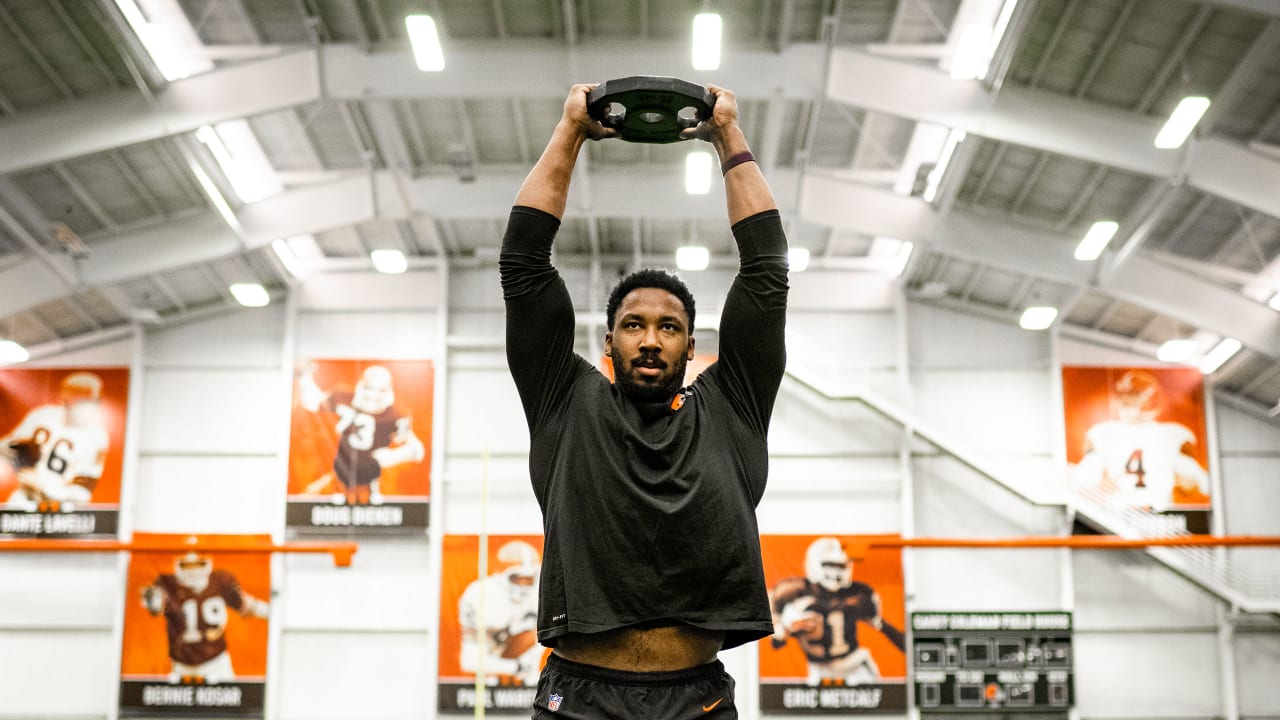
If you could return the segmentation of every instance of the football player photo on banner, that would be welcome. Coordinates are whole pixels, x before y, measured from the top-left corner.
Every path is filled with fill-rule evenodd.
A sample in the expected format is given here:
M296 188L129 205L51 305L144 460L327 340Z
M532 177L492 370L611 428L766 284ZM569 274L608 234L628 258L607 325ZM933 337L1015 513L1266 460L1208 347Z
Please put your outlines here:
M419 534L427 527L430 480L434 366L431 360L313 360L300 362L293 394L289 459L287 526L298 533L356 534Z
M1195 368L1091 367L1066 367L1062 370L1067 457L1072 485L1082 497L1105 505L1171 514L1186 521L1189 529L1207 532L1207 512L1211 509L1203 379Z
M53 537L115 536L118 528L129 382L128 368L52 368L44 369L0 369L0 536Z
M479 575L480 537L475 535L446 535L443 540L439 658L439 711L473 713L481 701L487 713L528 715L532 706L537 680L549 650L537 643L538 588L543 540L541 535L493 535L488 537L487 572L484 578ZM483 673L483 699L477 691L476 678Z
M772 636L759 642L760 708L768 714L888 714L906 711L905 600L900 548L870 549L866 544L873 536L765 535L761 537L763 561L775 631Z
M267 662L269 599L271 594L270 554L204 549L211 544L256 545L270 542L269 535L201 536L147 534L134 534L135 545L177 543L187 547L182 551L134 549L130 560L127 582L121 666L120 713L126 717L156 716L165 717L263 717Z

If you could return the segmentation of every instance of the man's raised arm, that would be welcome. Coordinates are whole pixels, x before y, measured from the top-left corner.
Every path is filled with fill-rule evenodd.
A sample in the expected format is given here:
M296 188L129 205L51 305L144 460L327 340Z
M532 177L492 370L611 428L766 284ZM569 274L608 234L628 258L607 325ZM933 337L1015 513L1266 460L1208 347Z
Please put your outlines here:
M532 424L543 415L573 374L575 365L573 352L574 318L572 303L562 279L551 263L551 248L566 206L569 186L577 156L585 140L612 137L617 131L605 128L587 114L586 97L593 85L574 85L565 102L563 115L541 156L519 189L502 243L499 266L507 316L506 349L509 369L517 386L527 419Z
M709 84L707 88L716 98L711 119L681 133L684 137L707 140L715 148L724 172L729 221L732 226L744 219L765 211L777 209L776 202L764 177L750 152L745 136L738 123L738 110L734 94L730 90Z
M563 114L541 156L523 183L516 197L515 205L534 208L559 218L563 217L572 173L582 144L588 139L595 140L617 136L617 131L604 126L588 114L586 100L588 94L595 84L577 84L572 87L564 105Z
M720 322L720 372L727 378L729 393L738 407L762 435L766 430L785 367L785 316L787 297L787 244L775 199L749 148L744 134L738 124L736 99L731 91L712 85L707 88L717 97L711 119L683 132L686 137L709 140L717 151L724 174L728 215L739 253L740 268L726 299Z

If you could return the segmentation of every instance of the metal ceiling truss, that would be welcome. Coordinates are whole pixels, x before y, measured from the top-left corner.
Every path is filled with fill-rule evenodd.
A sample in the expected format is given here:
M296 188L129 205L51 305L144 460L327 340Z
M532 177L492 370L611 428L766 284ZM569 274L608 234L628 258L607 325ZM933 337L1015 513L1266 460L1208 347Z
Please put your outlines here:
M1130 302L1192 327L1237 336L1252 350L1280 359L1280 320L1275 313L1236 292L1234 274L1196 272L1143 250L1173 251L1217 199L1280 218L1280 164L1274 156L1208 132L1265 71L1280 42L1280 6L1271 0L1216 0L1190 14L1130 112L1084 100L1121 37L1136 0L1123 5L1079 81L1067 96L1036 89L1082 3L1065 5L1025 88L1002 84L1016 44L1000 45L991 83L955 81L937 67L828 43L790 42L797 4L783 0L768 49L736 51L717 74L716 82L732 88L759 121L758 152L784 210L799 221L829 228L821 255L834 266L838 231L908 240L936 253L933 276L941 283L950 261L973 264L941 303L990 309L974 295L985 273L1016 273L1021 282L994 313L1006 320L1046 283L1069 289L1063 319L1092 288L1113 299L1091 324L1099 329ZM479 164L483 145L467 103L503 99L517 129L532 121L525 100L560 96L585 66L602 78L629 75L640 56L651 74L685 75L686 58L649 39L619 52L616 43L595 40L589 9L570 0L550 3L560 41L452 42L450 74L419 74L407 52L367 50L394 36L379 7L342 6L338 35L359 34L359 44L319 44L334 35L314 1L296 2L316 46L292 49L172 83L155 83L154 68L134 68L131 55L142 55L126 29L121 57L142 92L126 88L58 0L50 8L110 91L83 99L12 16L0 6L0 22L65 101L22 112L2 96L0 176L46 167L102 229L91 238L95 255L74 262L53 253L30 229L48 219L15 216L0 206L0 226L30 251L31 259L0 272L0 316L19 315L45 337L59 334L34 309L59 298L86 326L103 326L76 297L96 288L108 311L127 319L135 311L120 284L146 280L182 316L194 306L164 280L165 271L196 267L226 303L233 302L215 262L258 251L278 282L291 277L264 249L273 239L387 220L403 246L422 248L412 223L428 222L427 243L439 258L473 253L452 225L460 221L500 222L523 176L523 168ZM310 121L324 106L336 107L365 171L328 182L292 187L277 197L239 208L240 237L212 214L168 213L120 148L150 142L185 196L201 206L208 204L173 151L173 138L220 121L286 111L298 126L315 169L325 169L308 134ZM934 204L807 169L824 103L963 130L972 138L960 145ZM634 255L648 257L644 228L653 216L690 223L723 219L723 193L695 199L683 194L675 168L656 166L640 176L625 167L590 166L584 157L569 208L585 220L582 230L593 264L603 258L602 222L629 222ZM1200 135L1181 151L1159 151L1150 145L1160 120L1143 114L1159 100L1186 54L1209 25L1216 6L1271 17L1221 85ZM1033 201L1038 179L1052 180L1054 160L1069 157L1091 165L1053 228L1024 228L979 207L1010 147L1034 151L1037 159L1006 207L1011 216ZM1102 263L1094 266L1070 259L1078 223L1113 170L1152 178ZM474 183L419 171L440 168L412 102L451 103L457 117L459 140L480 174ZM150 226L134 228L112 216L68 162L101 153L152 215ZM1243 213L1236 232L1218 247L1212 261L1226 261L1249 237L1250 221ZM794 166L784 167L787 123L796 108L807 125L792 137ZM1184 186L1198 193L1168 234L1156 230L1170 224ZM1254 141L1268 144L1280 124L1280 109L1258 126ZM528 135L517 131L514 148L523 166L537 155ZM509 35L502 0L490 0L495 34ZM856 171L870 137L862 122L850 155ZM841 4L826 4L821 22L830 41ZM259 43L265 35L236 0L242 26ZM1025 26L1046 3L1024 5L1014 23ZM901 27L904 2L887 24L891 37ZM987 164L981 177L965 183L979 155ZM647 3L641 2L641 35L651 35ZM121 29L124 22L107 2L108 20ZM1244 383L1244 394L1267 385L1260 379ZM1138 335L1161 328L1155 318ZM963 184L968 203L956 202Z

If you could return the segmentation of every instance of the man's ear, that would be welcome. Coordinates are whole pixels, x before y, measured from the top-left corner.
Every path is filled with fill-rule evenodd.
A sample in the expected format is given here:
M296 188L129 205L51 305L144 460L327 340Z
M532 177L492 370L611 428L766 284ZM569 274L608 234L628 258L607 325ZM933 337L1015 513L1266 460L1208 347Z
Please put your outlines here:
M606 332L604 340L604 351L605 355L611 355L612 332Z
M687 351L687 360L693 360L695 355L695 339L692 335L689 338L689 343Z

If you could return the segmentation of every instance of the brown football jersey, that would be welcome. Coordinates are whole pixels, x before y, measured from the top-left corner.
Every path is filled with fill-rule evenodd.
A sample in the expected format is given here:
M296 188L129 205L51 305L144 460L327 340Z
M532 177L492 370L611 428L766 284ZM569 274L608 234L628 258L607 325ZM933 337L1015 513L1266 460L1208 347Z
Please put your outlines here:
M408 426L409 418L394 407L389 407L375 415L361 411L353 405L354 393L346 392L334 392L327 401L325 407L340 417L335 429L339 434L339 447L333 466L336 475L343 484L349 487L354 485L367 484L379 478L382 469L373 458L373 451L380 448L390 447L399 435L404 433Z
M871 586L855 581L846 586L833 591L801 578L788 578L776 584L773 595L774 615L782 615L787 606L797 602L798 609L808 614L816 621L812 631L793 635L810 661L824 662L840 658L850 654L859 647L857 625L858 621L869 622L879 614Z
M170 657L177 662L189 665L198 665L218 656L227 649L225 634L229 608L243 613L246 603L246 597L234 575L222 570L214 570L210 575L207 586L199 592L178 582L173 574L161 574L154 584L166 593L163 611L166 622Z

